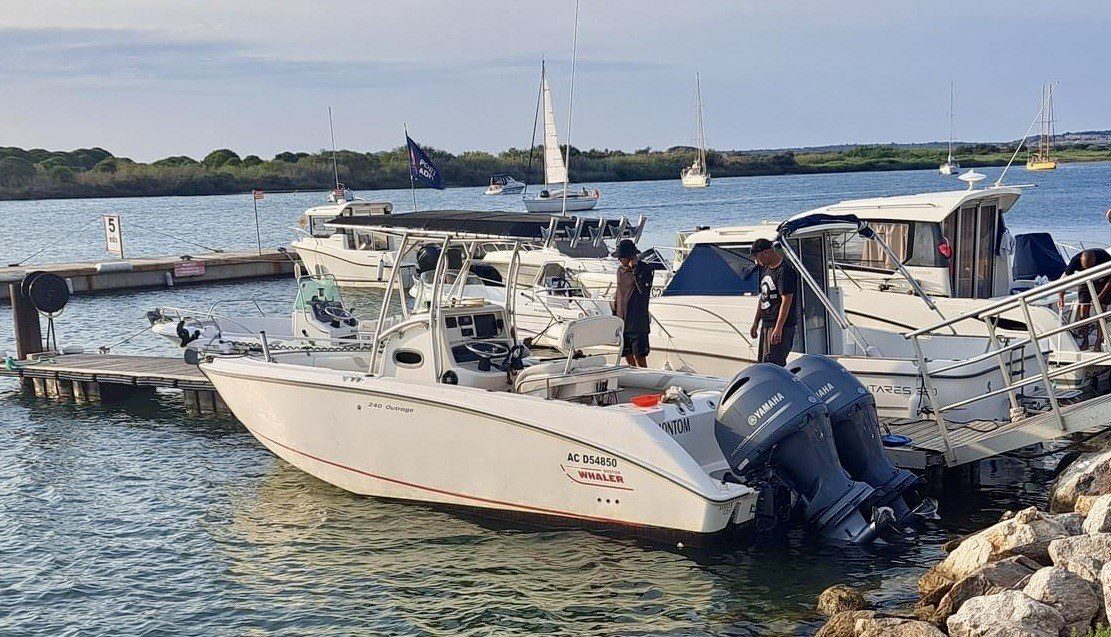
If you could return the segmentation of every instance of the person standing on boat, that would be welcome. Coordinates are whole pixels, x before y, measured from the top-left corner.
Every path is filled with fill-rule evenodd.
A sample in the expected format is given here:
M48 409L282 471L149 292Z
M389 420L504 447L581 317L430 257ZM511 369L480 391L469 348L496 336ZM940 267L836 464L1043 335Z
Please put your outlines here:
M771 241L761 238L752 243L751 254L754 260L761 268L760 295L755 318L749 333L753 339L759 338L758 362L770 362L784 367L794 338L796 319L793 304L799 285L799 275L792 265L774 247Z
M613 309L615 316L624 320L623 343L622 353L628 365L638 367L647 367L646 358L650 351L649 340L650 325L649 304L655 271L664 268L663 264L646 262L639 259L640 253L632 239L622 239L613 254L621 263L617 273L617 284Z
M1063 276L1068 276L1111 261L1111 256L1106 249L1095 248L1082 251L1072 257L1067 266ZM1093 301L1088 284L1084 283L1077 286L1077 315L1076 320L1086 319L1091 313ZM1097 292L1099 305L1102 312L1111 308L1111 275L1092 282ZM1091 324L1086 324L1080 328L1081 350L1087 350ZM1094 349L1099 352L1102 348L1102 338L1101 321L1096 321L1096 338ZM1061 290L1058 294L1058 307L1063 310L1065 306L1065 291Z

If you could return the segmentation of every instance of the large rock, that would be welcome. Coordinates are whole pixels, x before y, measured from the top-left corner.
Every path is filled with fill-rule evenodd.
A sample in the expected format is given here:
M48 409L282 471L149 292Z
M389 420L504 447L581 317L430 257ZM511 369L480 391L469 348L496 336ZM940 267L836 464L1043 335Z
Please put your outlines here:
M944 633L935 626L926 622L904 618L875 618L866 620L857 620L855 627L855 637L944 637Z
M1099 579L1102 586L1103 594L1102 592L1105 611L1104 622L1111 625L1111 612L1105 609L1111 609L1111 563L1106 563L1102 568L1100 572Z
M830 617L840 612L867 609L869 606L863 595L857 590L841 583L828 588L819 595L817 603L817 610L820 614Z
M1027 635L1043 637L1059 637L1065 626L1064 618L1055 608L1031 598L1020 591L1006 591L1000 593L973 598L965 603L958 612L949 617L946 623L950 637L993 637L1005 635Z
M1098 496L1091 505L1083 524L1082 529L1084 533L1093 534L1111 532L1111 494Z
M1069 536L1068 530L1051 516L1041 513L1033 506L1018 512L1011 518L998 523L967 538L942 560L919 579L919 590L923 598L937 599L937 592L968 576L985 564L1005 558L1019 555L1027 557L1043 565L1050 564L1048 550L1049 542Z
M1021 588L1032 575L1041 568L1040 564L1023 556L1015 556L982 566L971 574L955 583L937 604L930 618L933 622L943 625L948 617L958 611L963 604L972 598Z
M1060 613L1066 624L1066 634L1087 634L1093 620L1100 608L1100 599L1093 584L1083 579L1078 575L1061 566L1042 568L1031 576L1023 591L1029 597L1053 607Z
M1070 536L1074 535L1078 535L1084 532L1083 528L1083 524L1085 520L1085 515L1077 512L1070 512L1072 513L1052 514L1049 517L1063 527Z
M1060 474L1054 484L1050 497L1050 511L1054 513L1073 511L1078 497L1111 494L1111 449L1099 452L1081 455Z
M1086 556L1100 561L1104 563L1111 561L1111 533L1099 533L1090 535L1081 535L1057 539L1050 542L1048 548L1048 552L1054 566L1067 566L1069 562L1080 556Z
M834 614L827 623L816 633L814 637L943 637L944 633L930 623L907 617L892 616L871 611L844 611Z

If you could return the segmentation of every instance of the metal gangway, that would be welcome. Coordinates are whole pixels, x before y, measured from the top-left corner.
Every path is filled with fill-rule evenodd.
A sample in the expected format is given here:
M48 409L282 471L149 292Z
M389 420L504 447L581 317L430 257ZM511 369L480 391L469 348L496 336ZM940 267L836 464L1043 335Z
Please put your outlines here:
M1011 452L1026 446L1082 434L1093 434L1111 427L1111 394L1062 388L1062 380L1091 375L1111 364L1111 311L1099 301L1099 289L1111 275L1111 263L1106 263L1005 298L973 311L949 318L927 327L908 332L904 336L913 342L923 385L923 405L928 407L932 418L902 425L888 425L891 431L911 438L912 449L937 457L947 466L955 466ZM922 340L941 335L952 325L968 319L985 321L989 336L989 346L983 353L939 367L930 367L923 353ZM982 395L963 399L949 404L939 404L932 377L992 359L999 364L1005 384ZM1056 327L1039 329L1031 318L1030 307L1057 302L1057 297L1081 286L1088 290L1093 301L1086 316L1063 318ZM997 421L954 422L947 417L953 410L1006 394L1011 407L1009 419ZM1084 332L1099 328L1101 351L1073 352L1071 356L1056 356L1054 345L1080 331ZM998 333L998 323L1003 314L1017 309L1025 319L1026 334L1002 336ZM1017 374L1009 363L1012 354L1035 343L1036 365L1023 367Z

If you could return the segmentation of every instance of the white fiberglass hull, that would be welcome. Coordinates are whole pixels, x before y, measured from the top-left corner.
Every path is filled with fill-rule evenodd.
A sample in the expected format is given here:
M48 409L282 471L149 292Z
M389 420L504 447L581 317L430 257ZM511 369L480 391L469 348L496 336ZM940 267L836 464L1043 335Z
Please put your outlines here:
M707 187L710 183L710 176L707 174L692 174L688 175L682 175L681 178L682 185L687 188L698 188Z
M599 198L598 194L586 195L569 195L566 199L566 208L562 197L553 194L550 198L527 198L523 200L527 212L550 213L559 213L564 210L569 212L591 210L597 205Z
M750 488L715 481L671 436L631 405L602 408L452 385L417 383L371 377L364 374L239 358L217 359L200 366L235 415L261 443L282 459L326 482L358 494L480 509L494 515L536 518L546 522L572 521L575 525L617 527L651 535L678 533L704 537L750 521L757 494Z
M339 246L334 242L326 239L302 238L293 242L292 246L297 253L308 272L315 275L331 275L339 285L346 287L383 287L387 285L392 273L393 252L377 250L354 250ZM410 263L403 263L399 274L401 283L407 287L412 283L415 265Z
M943 175L953 175L959 173L960 169L959 164L951 162L940 164L939 169L939 173Z

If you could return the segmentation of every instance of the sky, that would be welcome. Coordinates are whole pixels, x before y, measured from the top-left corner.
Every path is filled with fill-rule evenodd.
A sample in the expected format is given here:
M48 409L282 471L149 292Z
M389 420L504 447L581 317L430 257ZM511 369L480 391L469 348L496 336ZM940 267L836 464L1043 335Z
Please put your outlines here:
M330 146L326 109L333 108L337 146L362 151L401 146L403 123L422 144L457 152L527 147L531 136L541 58L547 58L561 141L567 136L574 0L437 0L281 0L96 0L0 0L0 145L60 149L95 146L141 161L182 154L199 157L221 146L267 158L283 150L316 151ZM581 0L571 142L581 148L665 148L694 141L694 75L700 72L707 142L717 149L777 148L846 143L922 142L946 139L950 80L956 85L955 126L958 140L1004 140L1021 138L1037 110L1040 83L1057 81L1055 104L1058 132L1111 128L1111 4L1105 0L819 0Z

